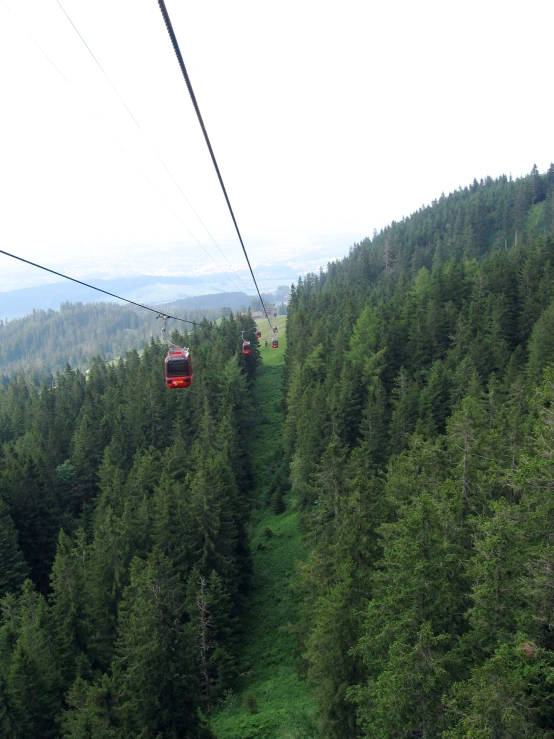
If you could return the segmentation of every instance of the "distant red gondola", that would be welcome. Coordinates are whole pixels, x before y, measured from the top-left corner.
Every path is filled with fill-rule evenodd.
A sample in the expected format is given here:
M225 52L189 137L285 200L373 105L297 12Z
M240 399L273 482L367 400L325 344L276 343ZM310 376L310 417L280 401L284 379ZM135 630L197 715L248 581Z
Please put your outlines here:
M251 352L251 345L250 341L244 341L242 345L242 354L245 355L249 355Z
M273 332L276 333L278 332L278 329L276 325L274 328L273 326Z
M256 338L259 339L261 338L261 334L262 335L260 330L257 330L256 333Z
M165 369L165 381L167 387L172 389L187 388L192 382L193 376L191 359L187 349L181 349L173 348L167 354L164 365Z
M273 339L272 342L272 348L274 349L278 348L278 341L277 339Z
M273 315L276 319L277 315L277 313L278 312L274 311Z

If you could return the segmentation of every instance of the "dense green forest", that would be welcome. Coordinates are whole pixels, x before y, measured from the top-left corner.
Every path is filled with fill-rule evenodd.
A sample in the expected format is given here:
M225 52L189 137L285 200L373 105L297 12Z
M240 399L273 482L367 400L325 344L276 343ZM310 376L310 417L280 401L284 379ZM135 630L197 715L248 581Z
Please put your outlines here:
M554 546L554 438L554 168L542 176L537 170L515 182L505 177L472 183L354 247L347 259L301 281L293 293L288 315L286 442L292 487L301 502L309 559L302 565L297 587L302 595L302 616L295 629L302 672L314 687L324 737L550 737L554 736Z
M554 738L554 168L519 179L488 178L442 198L352 248L348 257L292 287L288 316L283 385L277 363L261 367L258 346L248 358L240 355L241 330L253 331L252 319L230 317L174 339L190 346L196 379L187 391L167 391L161 370L165 347L155 339L110 365L96 358L87 376L69 366L39 383L20 373L0 389L0 724L5 738L148 739L187 737L322 739L415 737L453 739Z
M240 628L238 617L248 590L251 562L244 529L250 508L251 464L246 445L251 408L251 388L260 355L256 345L248 358L240 354L241 330L253 331L252 318L230 318L216 326L206 321L189 336L173 335L174 340L190 347L194 362L195 381L187 391L167 391L162 372L165 347L153 339L140 356L133 350L113 365L94 360L87 377L70 367L36 388L22 376L12 380L0 394L0 502L0 590L3 596L0 635L0 721L3 737L211 737L204 719L236 673Z

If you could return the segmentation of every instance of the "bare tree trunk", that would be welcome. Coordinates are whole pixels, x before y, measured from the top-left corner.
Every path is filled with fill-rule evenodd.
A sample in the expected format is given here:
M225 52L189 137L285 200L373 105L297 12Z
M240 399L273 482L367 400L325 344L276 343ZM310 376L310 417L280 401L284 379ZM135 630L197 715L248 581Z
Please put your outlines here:
M209 654L211 646L209 640L209 630L211 623L209 618L206 600L206 579L200 576L199 581L200 588L197 600L197 606L199 610L199 624L198 645L200 660L200 675L203 688L207 712L211 711L211 698L209 668Z

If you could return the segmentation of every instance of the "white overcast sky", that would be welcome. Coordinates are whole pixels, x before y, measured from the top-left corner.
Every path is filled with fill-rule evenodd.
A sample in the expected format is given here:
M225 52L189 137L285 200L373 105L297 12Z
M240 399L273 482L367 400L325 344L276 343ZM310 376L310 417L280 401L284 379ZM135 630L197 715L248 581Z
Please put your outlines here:
M553 159L552 36L554 5L550 0L413 1L328 0L167 0L167 5L237 219L254 266L290 256L300 265L304 255L342 256L353 242L478 177L528 173L535 162L543 173ZM133 114L137 126L71 26L57 0L0 0L0 248L77 276L122 276L140 273L173 274L245 267L243 258L156 0L59 0ZM43 274L0 255L0 290L43 281ZM226 257L220 253L161 162L166 165Z

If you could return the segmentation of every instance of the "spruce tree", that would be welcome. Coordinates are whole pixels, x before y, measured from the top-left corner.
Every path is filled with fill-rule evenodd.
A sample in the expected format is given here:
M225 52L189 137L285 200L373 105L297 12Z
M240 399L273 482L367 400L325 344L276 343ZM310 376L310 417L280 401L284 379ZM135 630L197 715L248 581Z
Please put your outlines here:
M0 598L4 596L7 592L16 592L25 579L28 573L28 569L19 547L18 542L18 536L12 519L9 514L7 505L0 499Z

